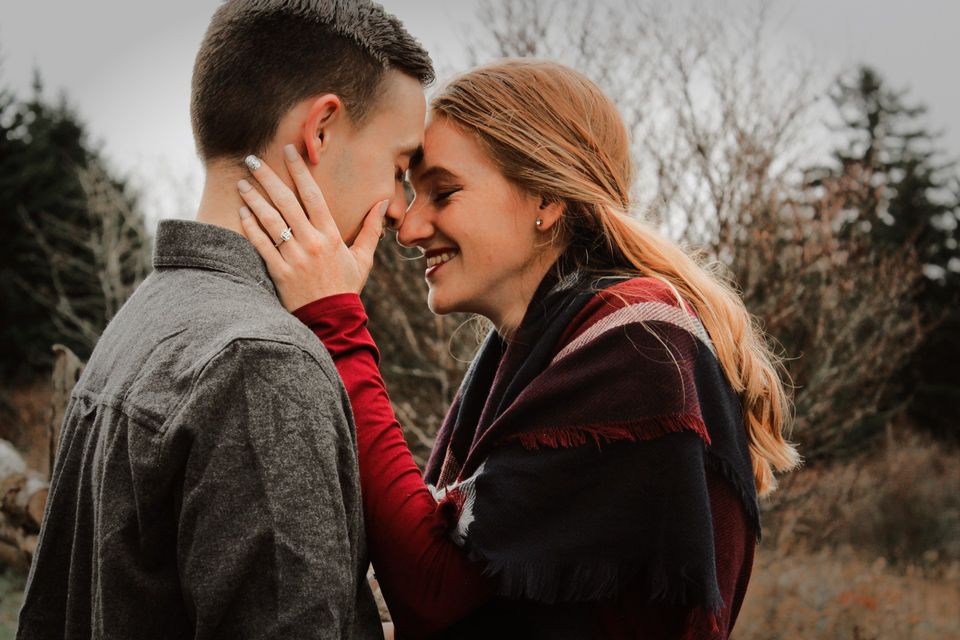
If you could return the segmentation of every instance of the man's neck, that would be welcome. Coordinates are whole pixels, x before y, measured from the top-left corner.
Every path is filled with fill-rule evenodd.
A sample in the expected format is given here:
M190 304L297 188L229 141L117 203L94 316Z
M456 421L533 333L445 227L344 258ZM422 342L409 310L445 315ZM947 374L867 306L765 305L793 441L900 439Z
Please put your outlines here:
M249 178L249 174L239 167L218 164L208 166L203 190L196 217L198 222L220 226L244 235L240 221L239 210L244 204L236 184L240 179Z

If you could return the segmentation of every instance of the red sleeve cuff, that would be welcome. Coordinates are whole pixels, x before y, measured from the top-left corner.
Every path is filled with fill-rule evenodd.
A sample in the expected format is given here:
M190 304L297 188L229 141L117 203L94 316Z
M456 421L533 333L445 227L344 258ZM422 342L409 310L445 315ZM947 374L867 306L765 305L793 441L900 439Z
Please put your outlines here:
M365 310L359 295L355 293L341 293L321 298L300 307L292 312L296 317L307 326L313 326L322 320L331 318L332 316L351 315L359 312L365 316Z

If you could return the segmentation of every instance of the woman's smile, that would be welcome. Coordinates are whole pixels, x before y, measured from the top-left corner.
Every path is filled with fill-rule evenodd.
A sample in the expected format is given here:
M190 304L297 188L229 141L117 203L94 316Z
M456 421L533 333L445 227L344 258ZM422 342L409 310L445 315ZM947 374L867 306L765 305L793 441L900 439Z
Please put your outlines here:
M459 250L451 248L442 248L426 252L424 256L426 261L427 268L425 272L425 277L429 279L443 266L459 254Z

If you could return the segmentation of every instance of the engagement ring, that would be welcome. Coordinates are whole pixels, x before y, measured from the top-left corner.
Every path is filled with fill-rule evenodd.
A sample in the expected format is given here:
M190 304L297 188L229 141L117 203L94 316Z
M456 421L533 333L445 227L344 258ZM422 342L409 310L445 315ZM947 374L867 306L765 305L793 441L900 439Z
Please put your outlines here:
M293 237L291 227L287 227L280 235L280 239L275 245L275 247L279 247L283 242L289 241Z

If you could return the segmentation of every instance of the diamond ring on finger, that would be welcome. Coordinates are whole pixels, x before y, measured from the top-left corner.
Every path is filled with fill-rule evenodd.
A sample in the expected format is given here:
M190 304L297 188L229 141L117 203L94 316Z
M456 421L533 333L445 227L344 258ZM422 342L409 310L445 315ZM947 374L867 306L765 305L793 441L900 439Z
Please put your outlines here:
M285 242L291 240L293 236L292 233L292 229L288 226L280 235L280 239L275 245L275 247L278 247Z

